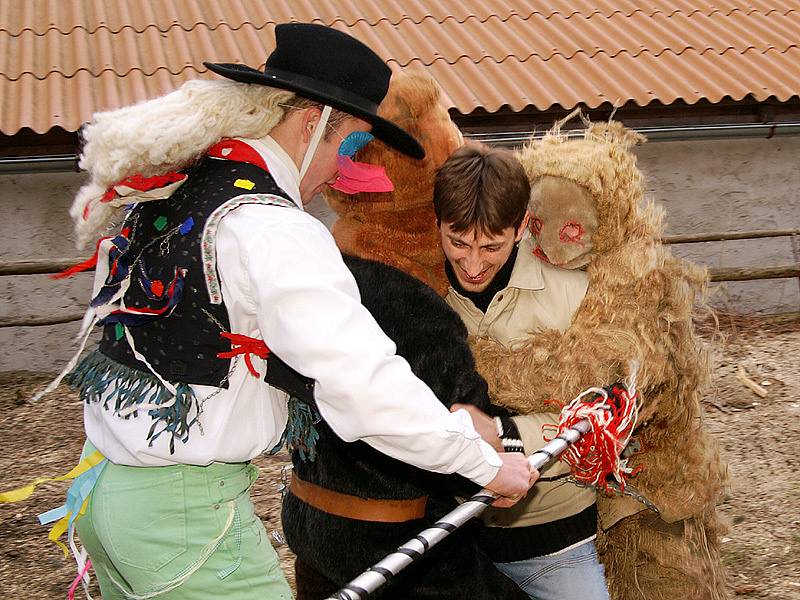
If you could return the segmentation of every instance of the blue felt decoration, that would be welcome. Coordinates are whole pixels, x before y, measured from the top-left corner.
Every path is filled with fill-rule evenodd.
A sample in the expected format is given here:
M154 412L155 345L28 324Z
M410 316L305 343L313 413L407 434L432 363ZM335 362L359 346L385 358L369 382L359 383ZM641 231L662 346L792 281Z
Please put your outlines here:
M192 217L187 218L180 226L179 231L181 235L185 235L193 229L194 225L194 221Z
M348 156L352 158L356 153L359 150L371 141L375 137L371 134L363 131L354 131L344 138L339 147L338 154L342 156Z

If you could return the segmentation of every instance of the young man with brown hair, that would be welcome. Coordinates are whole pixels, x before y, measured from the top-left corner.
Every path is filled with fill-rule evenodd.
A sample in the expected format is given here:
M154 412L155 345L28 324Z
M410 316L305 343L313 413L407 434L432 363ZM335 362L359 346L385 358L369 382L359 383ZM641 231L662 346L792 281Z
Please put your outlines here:
M510 152L477 145L465 145L454 153L438 172L434 189L434 206L446 260L445 267L450 287L445 301L462 316L470 334L491 338L509 347L526 338L531 331L552 328L566 330L587 289L587 279L583 271L565 270L544 263L533 254L533 244L525 235L529 217L528 208L530 186L523 167ZM487 527L482 544L499 569L517 582L530 597L540 600L608 600L602 565L598 562L594 542L597 518L594 491L568 482L569 469L561 462L542 471L538 484L512 509L492 509L483 515ZM455 406L469 411L480 434L498 450L521 451L530 454L545 445L541 425L558 422L558 414L543 413L493 419L473 407Z

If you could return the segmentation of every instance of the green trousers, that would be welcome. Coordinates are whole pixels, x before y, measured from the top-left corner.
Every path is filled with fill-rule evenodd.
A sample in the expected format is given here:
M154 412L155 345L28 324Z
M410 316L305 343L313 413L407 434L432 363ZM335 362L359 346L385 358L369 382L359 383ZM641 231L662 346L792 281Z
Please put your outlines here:
M258 475L257 467L249 464L215 464L205 467L182 465L163 467L130 467L108 463L91 494L86 513L76 524L78 534L92 561L104 600L145 600L151 598L166 600L199 600L224 598L228 600L290 600L292 596L264 527L254 510L248 491ZM87 450L94 450L87 441Z

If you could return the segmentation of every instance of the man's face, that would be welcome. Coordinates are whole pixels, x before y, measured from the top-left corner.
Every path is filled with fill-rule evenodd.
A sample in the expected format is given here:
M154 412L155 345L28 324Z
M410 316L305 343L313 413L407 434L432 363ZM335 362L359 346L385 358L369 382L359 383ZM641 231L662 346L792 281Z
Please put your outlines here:
M498 235L491 235L473 228L463 232L455 232L449 223L442 222L439 226L443 251L461 286L468 292L481 292L485 290L508 259L513 249L514 244L520 240L527 222L527 217L516 231L513 227L506 228Z
M327 131L317 148L315 155L300 184L300 190L301 198L304 204L309 202L328 185L334 183L338 174L337 155L342 140L355 131L371 132L371 125L365 121L352 117L346 119L334 127L326 126Z

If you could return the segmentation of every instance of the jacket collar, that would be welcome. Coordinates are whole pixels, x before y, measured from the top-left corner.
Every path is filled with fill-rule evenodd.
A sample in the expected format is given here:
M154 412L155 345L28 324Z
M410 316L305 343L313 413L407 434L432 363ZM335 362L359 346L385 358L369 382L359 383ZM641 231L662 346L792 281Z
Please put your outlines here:
M255 149L265 162L268 170L279 187L288 194L291 199L300 209L304 210L299 191L300 176L296 165L286 152L274 139L268 135L259 139L244 139L240 140Z
M526 237L519 244L519 249L514 268L512 272L508 287L529 290L541 290L545 288L542 272L542 263L533 253L534 245L531 237Z

